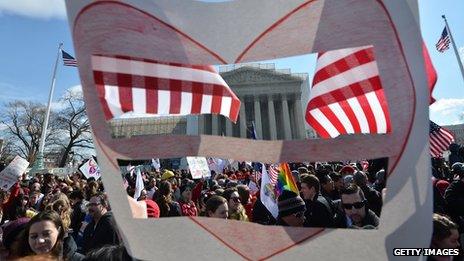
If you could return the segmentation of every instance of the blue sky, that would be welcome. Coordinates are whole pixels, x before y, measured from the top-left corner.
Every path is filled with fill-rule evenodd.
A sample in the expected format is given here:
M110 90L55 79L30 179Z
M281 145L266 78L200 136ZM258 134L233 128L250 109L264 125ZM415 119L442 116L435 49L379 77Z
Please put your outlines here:
M0 33L2 37L0 52L0 104L17 99L24 99L37 101L45 103L47 101L53 66L56 56L58 44L63 41L63 49L73 55L74 51L63 2L62 0L0 0ZM464 0L420 0L421 25L423 37L429 49L433 62L438 73L438 81L435 88L434 95L437 100L436 104L430 107L431 119L440 124L453 124L464 122L459 116L464 116L464 81L460 73L454 53L451 49L444 53L437 52L434 46L439 37L444 25L441 15L446 15L458 48L462 48L464 53L464 32L460 26L464 23ZM77 68L71 67L64 67L60 64L58 68L58 74L54 99L57 100L67 89L80 85ZM314 65L311 58L300 57L276 62L276 67L282 69L291 68L292 72L313 74Z

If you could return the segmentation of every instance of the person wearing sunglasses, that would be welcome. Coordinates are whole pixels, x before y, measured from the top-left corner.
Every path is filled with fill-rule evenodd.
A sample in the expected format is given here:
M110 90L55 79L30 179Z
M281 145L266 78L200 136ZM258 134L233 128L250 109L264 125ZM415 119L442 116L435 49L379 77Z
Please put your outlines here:
M242 204L241 203L240 197L237 188L233 187L232 188L228 188L224 191L223 196L227 201L229 209L229 219L232 219L242 221L248 221L248 217Z
M278 214L277 221L276 225L286 226L299 227L303 226L305 219L305 214L306 208L305 203L299 195L292 191L287 190L283 190L282 194L278 198Z
M371 210L367 209L367 201L362 190L355 184L352 184L342 189L341 194L341 204L343 211L345 215L340 217L337 222L337 228L349 228L378 227L379 223L379 219L377 215Z

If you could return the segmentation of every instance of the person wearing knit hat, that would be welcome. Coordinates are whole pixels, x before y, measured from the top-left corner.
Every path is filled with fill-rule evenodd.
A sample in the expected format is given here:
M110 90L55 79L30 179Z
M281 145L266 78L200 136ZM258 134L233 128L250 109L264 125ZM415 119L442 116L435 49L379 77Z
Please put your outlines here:
M147 214L148 218L159 218L160 214L160 210L158 205L155 201L148 199L146 199L145 202L146 202L147 210Z
M6 252L6 258L10 258L12 259L19 256L19 253L14 253L16 248L12 248L13 244L14 244L20 240L20 236L19 236L21 233L25 228L30 219L30 218L23 217L12 221L11 221L7 223L3 226L3 238L2 242L3 246L8 252L7 254Z
M304 214L306 210L305 204L302 198L294 192L288 190L284 190L278 198L278 208L279 212L277 220L277 225L287 226L302 227L305 221L305 217Z

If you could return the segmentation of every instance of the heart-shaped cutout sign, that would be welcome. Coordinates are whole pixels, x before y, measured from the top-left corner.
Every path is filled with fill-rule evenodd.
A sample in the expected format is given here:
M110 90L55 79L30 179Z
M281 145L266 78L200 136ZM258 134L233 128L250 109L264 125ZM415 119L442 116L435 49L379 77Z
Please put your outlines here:
M116 219L131 253L139 259L151 259L156 255L167 259L194 258L210 259L239 257L255 260L277 255L282 258L295 258L307 256L337 258L342 253L345 258L358 258L356 249L366 251L363 257L374 256L386 257L392 255L393 241L410 239L419 247L426 247L430 236L429 221L415 218L431 214L431 200L427 193L429 163L427 149L427 88L421 49L422 43L417 22L414 18L417 12L417 3L413 1L380 1L292 0L281 1L245 0L217 3L173 0L129 1L69 1L67 6L89 118L91 123L103 179ZM203 135L197 136L159 135L113 138L102 107L92 60L95 55L114 57L130 57L172 64L228 64L264 60L362 46L373 46L378 69L390 112L392 133L384 135L352 135L333 139L262 141ZM232 221L220 221L202 218L177 218L152 221L133 219L120 180L117 159L171 158L196 155L262 162L288 162L321 161L389 157L390 172L387 201L383 209L380 229L373 231L326 230L297 228L287 229L250 224L240 225ZM333 251L328 245L337 245L337 251ZM404 237L399 228L410 233ZM411 220L417 221L412 225L404 227ZM376 245L366 249L365 244ZM418 225L426 227L417 230Z

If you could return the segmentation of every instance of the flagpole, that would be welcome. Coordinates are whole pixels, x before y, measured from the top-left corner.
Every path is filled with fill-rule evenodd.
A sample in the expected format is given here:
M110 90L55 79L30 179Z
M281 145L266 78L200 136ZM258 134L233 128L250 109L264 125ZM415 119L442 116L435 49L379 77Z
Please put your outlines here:
M457 58L463 80L464 80L464 68L458 51L453 37L445 16L446 15L442 15L443 20L444 18L446 30L448 31L450 38L450 40L452 44L455 54Z
M45 143L46 135L48 124L52 101L54 89L56 81L56 75L57 67L60 56L61 49L63 44L61 43L60 43L58 48L56 60L54 66L53 75L48 99L48 103L45 117L44 122L42 126L42 130L38 153L32 169L31 168L31 173L39 170L44 169L43 154Z

